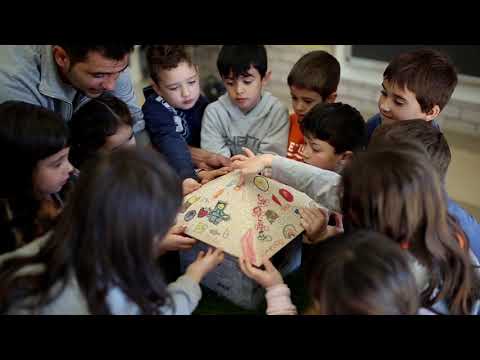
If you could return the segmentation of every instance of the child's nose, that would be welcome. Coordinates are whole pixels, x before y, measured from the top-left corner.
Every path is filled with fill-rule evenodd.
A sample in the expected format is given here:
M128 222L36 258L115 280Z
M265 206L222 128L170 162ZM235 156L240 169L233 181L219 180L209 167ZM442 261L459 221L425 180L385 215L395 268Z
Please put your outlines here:
M182 89L182 96L187 97L190 95L190 92L186 86L183 86Z
M241 84L237 84L236 89L236 93L238 94L242 94L244 90L243 86Z
M389 99L384 99L384 100L379 102L379 106L380 110L387 112L390 111L390 106L388 100Z

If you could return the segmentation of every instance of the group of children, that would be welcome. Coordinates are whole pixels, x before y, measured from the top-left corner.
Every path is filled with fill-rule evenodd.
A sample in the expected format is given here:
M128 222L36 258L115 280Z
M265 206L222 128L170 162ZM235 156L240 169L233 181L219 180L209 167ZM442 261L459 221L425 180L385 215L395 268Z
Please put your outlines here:
M320 209L300 209L304 234L304 268L312 302L307 314L478 314L480 310L480 275L477 270L480 253L480 227L475 219L445 194L445 177L451 156L448 144L435 120L450 99L457 82L456 70L448 58L435 50L421 50L399 55L385 69L379 101L379 114L366 121L355 107L336 101L341 69L335 57L324 51L313 51L301 57L287 76L294 113L264 88L270 79L266 48L261 45L224 45L216 63L227 92L211 103L201 94L199 70L183 45L150 45L146 54L152 85L144 89L145 101L142 110L153 149L136 148L129 108L119 99L105 93L82 106L67 124L56 113L17 100L0 104L0 155L11 171L0 179L0 309L1 313L82 314L192 314L201 298L200 281L224 258L221 249L201 253L179 278L165 276L167 255L190 248L195 242L173 223L180 207L182 196L233 170L264 174L304 192L335 215L331 219ZM240 258L239 269L266 289L267 314L297 314L297 309L290 299L290 290L268 258L261 269Z

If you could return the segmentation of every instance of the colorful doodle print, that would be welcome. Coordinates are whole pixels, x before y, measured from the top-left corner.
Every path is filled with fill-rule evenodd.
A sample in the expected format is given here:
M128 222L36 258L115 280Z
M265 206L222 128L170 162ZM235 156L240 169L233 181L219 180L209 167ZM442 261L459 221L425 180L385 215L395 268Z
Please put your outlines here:
M262 191L264 192L268 191L269 187L269 184L265 177L261 176L255 176L254 180L253 181L256 187Z
M272 241L272 237L269 235L265 235L262 231L257 237L258 240L263 241Z
M274 223L277 218L278 220L279 215L272 210L271 211L270 209L265 212L265 215L270 224L272 224Z
M227 203L222 201L218 201L213 210L209 211L209 213L207 216L208 220L215 225L217 225L222 221L226 221L230 220L230 215L226 214L224 210L227 205Z
M285 225L283 229L283 234L286 239L290 239L294 237L295 235L295 230L296 232L294 225L290 224L286 225Z
M293 196L288 190L284 189L280 189L279 192L279 193L286 201L291 202L292 202L294 198Z
M191 210L187 212L184 217L184 220L188 222L189 221L190 221L194 218L196 214L196 210Z
M182 207L180 212L183 213L188 210L188 208L200 199L200 197L198 196L193 196L188 199L182 204Z
M193 230L193 232L194 232L198 234L202 234L208 227L208 225L204 223L200 222L199 223L198 222Z

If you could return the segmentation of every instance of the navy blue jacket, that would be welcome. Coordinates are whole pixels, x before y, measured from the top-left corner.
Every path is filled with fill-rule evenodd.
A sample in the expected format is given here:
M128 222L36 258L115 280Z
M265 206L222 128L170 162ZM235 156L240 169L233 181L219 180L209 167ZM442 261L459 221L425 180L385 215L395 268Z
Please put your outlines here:
M200 147L200 140L201 122L205 108L208 104L207 100L204 96L200 96L197 102L191 109L187 110L175 109L176 113L181 119L181 126L175 122L174 118L175 114L164 106L157 100L158 96L150 85L143 89L146 100L142 108L146 127L152 143L157 150L164 155L167 161L176 171L182 180L186 178L193 178L198 180L188 146Z

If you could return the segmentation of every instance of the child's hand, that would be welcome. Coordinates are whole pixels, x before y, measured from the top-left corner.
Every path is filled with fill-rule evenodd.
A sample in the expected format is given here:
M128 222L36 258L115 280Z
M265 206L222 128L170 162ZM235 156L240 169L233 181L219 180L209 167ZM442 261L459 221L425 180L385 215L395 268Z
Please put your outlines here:
M328 214L326 214L325 211L319 208L300 208L299 211L301 218L301 224L304 228L308 239L304 239L306 243L313 244L323 240L327 237Z
M198 241L184 234L186 227L185 225L174 225L169 231L165 237L158 246L158 255L162 255L168 251L173 251L189 249Z
M215 170L205 170L198 173L199 178L201 179L201 183L202 185L216 178L224 175L231 171L233 169L230 167L222 167L222 168Z
M187 267L185 274L189 276L194 280L199 283L200 283L204 276L222 262L224 258L224 254L222 250L218 249L218 248L213 251L210 247L205 255L205 251L200 251L195 261Z
M282 284L284 283L282 276L279 272L268 259L264 259L263 263L265 267L265 270L263 270L256 268L247 261L244 257L239 257L239 265L243 273L248 277L256 281L260 285L265 288L271 287L275 285Z
M239 154L232 157L231 159L233 163L232 164L233 169L241 169L240 178L238 186L244 185L245 175L252 174L256 174L268 167L271 167L274 155L270 154L264 154L256 156L250 149L246 148L242 148L246 155Z
M183 180L182 184L183 196L185 196L190 193L200 188L201 186L202 185L192 178L188 178L184 180Z

